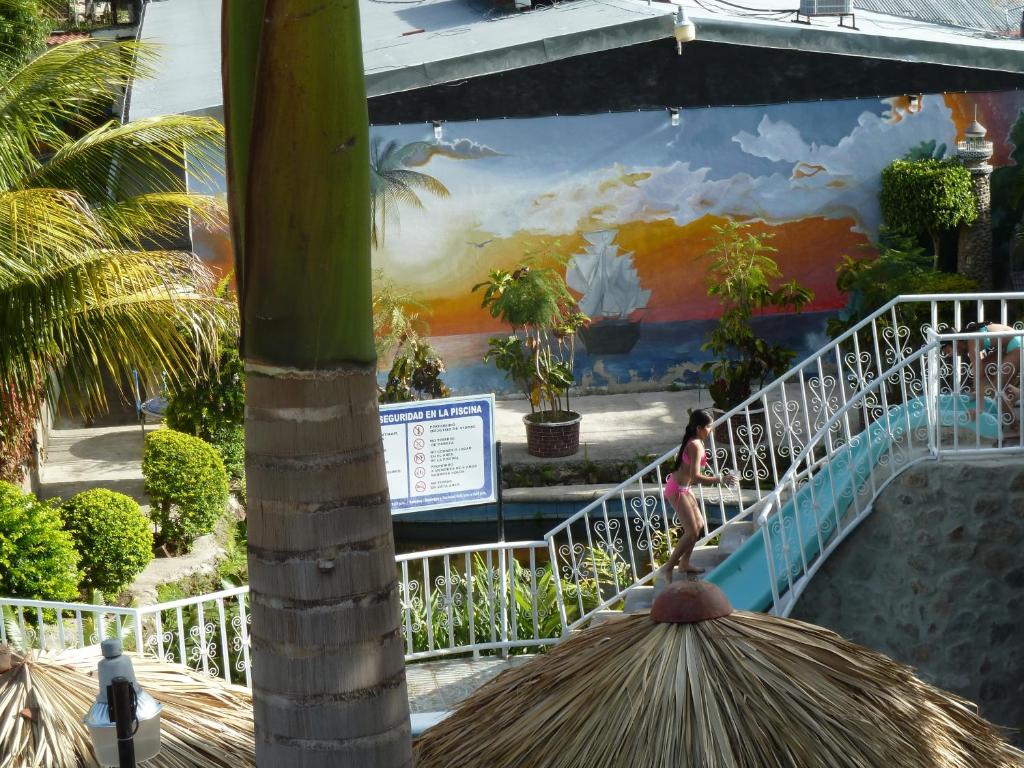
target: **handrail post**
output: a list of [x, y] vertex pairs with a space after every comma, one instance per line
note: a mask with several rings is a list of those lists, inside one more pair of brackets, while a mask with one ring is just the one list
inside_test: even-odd
[[498, 560], [500, 573], [499, 577], [500, 599], [499, 604], [501, 616], [500, 623], [501, 657], [506, 659], [508, 655], [509, 630], [508, 625], [508, 614], [510, 609], [514, 610], [514, 601], [509, 601], [507, 592], [508, 586], [508, 575], [506, 570], [507, 562], [507, 554], [505, 546], [501, 546], [498, 550]]
[[549, 555], [552, 571], [552, 577], [554, 581], [556, 593], [556, 600], [562, 627], [562, 637], [568, 636], [568, 624], [561, 582], [559, 564], [557, 558], [557, 551], [555, 543], [552, 538], [548, 538]]
[[142, 611], [138, 608], [134, 608], [132, 614], [135, 627], [134, 631], [136, 643], [136, 652], [141, 659], [144, 655], [143, 635], [142, 626]]
[[929, 349], [927, 359], [925, 388], [926, 402], [926, 418], [928, 425], [928, 445], [930, 454], [937, 459], [939, 455], [939, 397], [941, 373], [937, 335], [934, 327], [927, 329], [927, 345]]

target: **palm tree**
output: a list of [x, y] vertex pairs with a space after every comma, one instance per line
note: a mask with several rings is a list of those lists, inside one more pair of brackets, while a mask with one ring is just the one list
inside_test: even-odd
[[357, 3], [340, 0], [225, 0], [224, 11], [228, 169], [247, 387], [246, 448], [253, 691], [257, 763], [263, 766], [354, 766], [375, 768], [410, 765], [411, 749], [397, 581], [387, 485], [378, 416], [371, 306], [368, 122]]
[[81, 41], [58, 46], [0, 80], [0, 426], [17, 412], [31, 411], [44, 387], [59, 389], [66, 403], [88, 413], [104, 406], [103, 374], [125, 383], [134, 368], [154, 379], [161, 370], [172, 382], [194, 376], [201, 356], [214, 353], [225, 316], [223, 304], [212, 294], [212, 275], [193, 254], [169, 250], [146, 251], [144, 247], [176, 236], [189, 215], [211, 223], [224, 219], [221, 205], [215, 199], [186, 193], [182, 179], [184, 155], [190, 156], [189, 172], [203, 176], [215, 165], [214, 149], [223, 132], [213, 119], [177, 116], [148, 119], [125, 124], [104, 121], [110, 113], [112, 94], [132, 76], [148, 74], [153, 51], [132, 43]]
[[430, 175], [408, 169], [405, 165], [405, 160], [411, 151], [418, 146], [419, 142], [403, 146], [392, 140], [384, 144], [380, 136], [372, 140], [370, 155], [370, 194], [371, 242], [375, 249], [383, 243], [388, 215], [398, 222], [398, 204], [408, 204], [417, 208], [423, 208], [423, 204], [416, 192], [417, 187], [442, 198], [449, 197], [449, 191], [444, 184]]

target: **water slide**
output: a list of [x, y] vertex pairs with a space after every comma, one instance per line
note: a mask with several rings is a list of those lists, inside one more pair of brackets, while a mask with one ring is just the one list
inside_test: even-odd
[[[836, 451], [826, 465], [818, 470], [812, 481], [800, 486], [796, 494], [787, 498], [781, 509], [724, 561], [704, 578], [723, 589], [736, 609], [759, 612], [767, 611], [773, 604], [772, 579], [764, 541], [765, 530], [770, 530], [775, 578], [779, 594], [788, 592], [787, 557], [783, 552], [783, 536], [788, 546], [788, 563], [794, 584], [803, 571], [801, 548], [808, 564], [819, 554], [819, 531], [825, 546], [835, 532], [836, 516], [846, 513], [859, 489], [872, 482], [872, 471], [889, 453], [890, 448], [909, 432], [927, 425], [924, 398], [918, 398], [889, 410], [889, 422], [883, 417]], [[952, 395], [940, 395], [938, 402], [938, 418], [943, 427], [952, 427], [956, 419], [962, 428], [974, 431], [976, 423], [963, 420], [965, 412], [974, 406], [971, 396], [961, 395], [959, 404]], [[994, 440], [999, 434], [995, 402], [988, 399], [977, 425], [982, 437]], [[879, 485], [886, 478], [874, 478]]]

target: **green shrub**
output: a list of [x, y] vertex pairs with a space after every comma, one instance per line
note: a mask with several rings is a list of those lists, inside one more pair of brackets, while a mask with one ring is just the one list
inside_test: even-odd
[[152, 515], [159, 527], [158, 542], [186, 550], [195, 538], [211, 532], [225, 508], [228, 492], [228, 480], [223, 461], [215, 449], [199, 438], [169, 429], [161, 429], [146, 435], [142, 466], [146, 490], [154, 504]]
[[76, 598], [80, 573], [78, 568], [79, 558], [70, 535], [63, 529], [59, 512], [54, 506], [37, 500], [32, 494], [26, 494], [12, 484], [0, 481], [0, 596], [63, 601], [71, 601]]
[[144, 516], [138, 504], [129, 496], [105, 489], [93, 489], [78, 494], [64, 502], [61, 507], [64, 528], [70, 533], [81, 556], [82, 579], [81, 586], [84, 594], [96, 589], [114, 596], [141, 572], [152, 558], [153, 537], [148, 518]]
[[879, 202], [886, 225], [890, 230], [916, 234], [926, 232], [933, 241], [933, 266], [937, 266], [941, 233], [975, 221], [977, 212], [970, 172], [957, 160], [922, 159], [913, 161], [895, 160], [883, 169]]
[[222, 340], [222, 348], [220, 358], [216, 367], [212, 367], [208, 373], [193, 384], [183, 385], [170, 394], [166, 415], [167, 424], [174, 430], [197, 436], [209, 442], [223, 429], [241, 425], [244, 419], [245, 385], [244, 365], [239, 357], [236, 339], [227, 338]]
[[244, 365], [240, 359], [237, 346], [237, 335], [228, 334], [221, 341], [222, 346], [218, 365], [193, 384], [183, 385], [170, 395], [165, 421], [171, 429], [201, 438], [216, 448], [233, 483], [244, 485], [244, 426], [245, 382]]
[[217, 451], [233, 484], [239, 484], [244, 486], [245, 466], [245, 442], [244, 427], [241, 423], [234, 425], [226, 425], [218, 429], [208, 441]]

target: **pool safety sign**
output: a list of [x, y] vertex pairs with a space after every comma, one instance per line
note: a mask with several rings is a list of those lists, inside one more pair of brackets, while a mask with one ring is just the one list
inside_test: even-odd
[[494, 397], [486, 395], [385, 405], [380, 406], [380, 418], [392, 514], [486, 503], [496, 500], [494, 457]]

